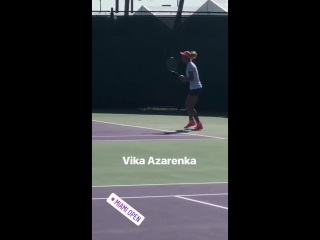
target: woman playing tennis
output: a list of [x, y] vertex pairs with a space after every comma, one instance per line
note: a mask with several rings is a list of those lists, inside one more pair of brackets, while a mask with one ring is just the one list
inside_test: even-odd
[[185, 102], [185, 106], [187, 110], [189, 117], [189, 123], [183, 128], [188, 128], [192, 126], [196, 125], [194, 129], [192, 130], [198, 130], [203, 129], [202, 123], [200, 122], [197, 111], [194, 108], [197, 102], [202, 89], [202, 85], [200, 81], [198, 71], [196, 66], [193, 62], [192, 59], [193, 60], [197, 57], [197, 53], [194, 51], [188, 52], [190, 51], [186, 51], [184, 52], [180, 52], [181, 57], [182, 61], [183, 62], [187, 65], [186, 70], [186, 77], [182, 75], [178, 76], [182, 82], [189, 82], [189, 88], [190, 90]]

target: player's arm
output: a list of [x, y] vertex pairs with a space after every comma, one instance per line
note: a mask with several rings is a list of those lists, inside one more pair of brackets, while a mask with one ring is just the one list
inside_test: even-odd
[[180, 81], [183, 82], [187, 82], [187, 78], [183, 75], [179, 75]]
[[180, 80], [183, 82], [193, 81], [193, 71], [191, 71], [187, 72], [189, 73], [189, 77], [186, 77], [182, 75], [179, 76]]
[[189, 76], [184, 78], [187, 80], [185, 81], [193, 81], [193, 71], [188, 71], [189, 75], [188, 73]]
[[194, 77], [194, 73], [193, 75], [194, 71], [194, 67], [190, 64], [188, 64], [187, 67], [188, 77], [185, 78], [186, 81], [193, 81]]

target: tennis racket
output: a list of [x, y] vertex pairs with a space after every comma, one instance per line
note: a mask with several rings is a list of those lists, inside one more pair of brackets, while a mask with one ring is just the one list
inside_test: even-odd
[[178, 71], [177, 73], [178, 66], [177, 61], [176, 62], [175, 58], [171, 57], [169, 57], [166, 62], [168, 70], [179, 75]]

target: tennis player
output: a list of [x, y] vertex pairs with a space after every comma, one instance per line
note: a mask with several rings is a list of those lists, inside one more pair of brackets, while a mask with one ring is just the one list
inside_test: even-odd
[[189, 117], [189, 123], [183, 128], [188, 128], [195, 125], [195, 128], [192, 130], [198, 130], [203, 129], [202, 123], [200, 122], [197, 111], [194, 108], [197, 102], [202, 90], [202, 85], [199, 76], [197, 68], [193, 61], [197, 56], [197, 53], [194, 51], [188, 52], [190, 51], [186, 51], [184, 52], [180, 52], [181, 58], [183, 63], [187, 64], [186, 71], [186, 77], [182, 75], [178, 76], [182, 82], [189, 82], [189, 88], [190, 90], [185, 102], [185, 106], [187, 110]]

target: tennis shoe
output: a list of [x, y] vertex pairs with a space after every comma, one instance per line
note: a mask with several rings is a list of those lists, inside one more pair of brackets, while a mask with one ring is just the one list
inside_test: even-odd
[[189, 123], [183, 128], [188, 128], [192, 126], [196, 125], [195, 121], [189, 121]]
[[198, 123], [197, 123], [196, 127], [192, 130], [199, 130], [203, 129], [202, 123], [200, 122]]

